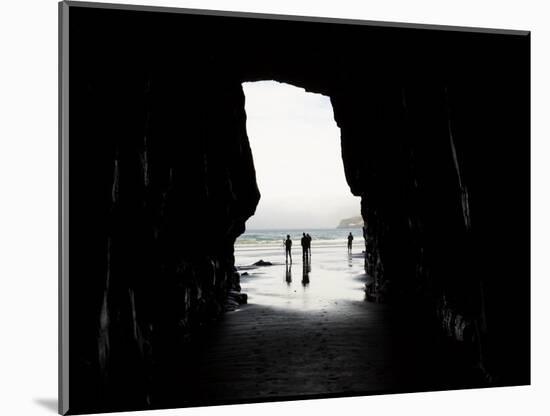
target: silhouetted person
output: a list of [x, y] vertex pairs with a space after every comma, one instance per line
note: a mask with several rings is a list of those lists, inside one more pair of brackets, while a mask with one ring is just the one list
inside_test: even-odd
[[292, 241], [290, 238], [290, 234], [289, 236], [288, 234], [286, 240], [284, 240], [285, 250], [285, 256], [287, 264], [288, 262], [289, 256], [290, 258], [290, 263], [292, 263], [292, 257], [291, 253]]
[[311, 257], [311, 243], [312, 239], [310, 235], [308, 234], [306, 234], [306, 235], [308, 242], [307, 240], [308, 255], [310, 259]]
[[348, 243], [347, 247], [349, 252], [353, 251], [352, 250], [352, 246], [353, 236], [351, 232], [350, 232], [347, 238], [348, 239]]
[[303, 237], [301, 239], [302, 252], [303, 260], [306, 260], [307, 262], [308, 254], [308, 243], [309, 241], [305, 233], [303, 233]]

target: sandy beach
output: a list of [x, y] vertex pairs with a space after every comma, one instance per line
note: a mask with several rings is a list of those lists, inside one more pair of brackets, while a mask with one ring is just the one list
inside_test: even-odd
[[[365, 299], [364, 290], [365, 275], [363, 266], [364, 262], [360, 246], [355, 249], [355, 253], [348, 254], [346, 246], [343, 242], [337, 243], [313, 244], [311, 257], [307, 263], [303, 260], [300, 243], [296, 241], [292, 251], [293, 261], [286, 263], [283, 246], [277, 247], [269, 247], [237, 248], [235, 254], [237, 267], [241, 274], [242, 291], [248, 294], [249, 304], [254, 305], [281, 308], [298, 312], [317, 312], [323, 310], [332, 315], [341, 313], [338, 303], [361, 302]], [[262, 260], [272, 263], [272, 266], [250, 266]]]
[[[237, 264], [240, 268], [242, 291], [248, 295], [248, 304], [228, 313], [212, 328], [207, 330], [198, 349], [200, 353], [196, 365], [200, 370], [191, 403], [233, 403], [260, 400], [275, 400], [399, 392], [471, 386], [472, 380], [459, 362], [449, 362], [438, 340], [412, 318], [395, 313], [389, 305], [372, 303], [365, 300], [364, 286], [366, 279], [363, 268], [363, 255], [358, 247], [353, 255], [348, 255], [346, 246], [339, 243], [313, 247], [310, 266], [302, 261], [301, 246], [293, 250], [293, 266], [285, 264], [283, 247], [247, 248], [236, 252]], [[259, 260], [273, 263], [268, 266], [250, 267]]]

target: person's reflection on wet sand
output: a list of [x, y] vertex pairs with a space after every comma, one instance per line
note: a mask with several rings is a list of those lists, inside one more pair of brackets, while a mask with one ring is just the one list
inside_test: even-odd
[[348, 252], [348, 266], [351, 267], [353, 266], [353, 260], [352, 253], [350, 252]]
[[310, 270], [311, 272], [311, 267], [309, 262], [304, 262], [303, 264], [302, 284], [304, 287], [308, 286], [310, 282], [309, 275]]
[[291, 268], [292, 267], [291, 264], [286, 263], [286, 269], [285, 278], [288, 285], [290, 285], [292, 281]]

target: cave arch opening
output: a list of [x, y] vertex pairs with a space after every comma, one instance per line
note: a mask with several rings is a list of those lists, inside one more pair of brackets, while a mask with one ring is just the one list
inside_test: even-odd
[[[345, 177], [340, 140], [340, 130], [335, 121], [330, 97], [319, 93], [313, 93], [292, 84], [270, 80], [266, 81], [244, 82], [242, 86], [245, 95], [246, 127], [256, 172], [256, 179], [261, 195], [255, 214], [246, 222], [246, 230], [235, 242], [235, 264], [241, 271], [241, 283], [253, 302], [303, 309], [315, 308], [342, 299], [364, 299], [364, 271], [362, 225], [360, 198], [351, 193]], [[303, 250], [302, 239], [305, 233], [311, 237], [311, 250]], [[292, 241], [291, 258], [286, 255], [284, 239], [288, 235]], [[351, 252], [347, 252], [348, 234], [353, 234], [354, 240]], [[355, 273], [351, 280], [343, 282], [341, 275]], [[267, 266], [256, 266], [258, 262]]]

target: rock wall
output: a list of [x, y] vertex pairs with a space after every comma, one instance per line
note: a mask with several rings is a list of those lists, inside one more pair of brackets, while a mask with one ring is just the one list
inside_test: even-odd
[[529, 67], [528, 36], [429, 31], [311, 23], [104, 10], [72, 6], [70, 14], [70, 172], [70, 343], [71, 399], [82, 412], [89, 403], [107, 403], [127, 409], [150, 404], [161, 374], [177, 356], [192, 356], [184, 350], [191, 333], [220, 314], [227, 291], [240, 288], [234, 268], [233, 243], [254, 211], [260, 197], [247, 135], [242, 82], [266, 79], [287, 82], [330, 97], [341, 136], [343, 168], [352, 193], [361, 197], [361, 211], [365, 222], [366, 270], [374, 279], [376, 293], [437, 326], [473, 354], [472, 358], [494, 384], [529, 383], [529, 152], [528, 137]]
[[[244, 96], [240, 82], [224, 72], [211, 67], [208, 56], [198, 56], [199, 65], [190, 67], [182, 55], [163, 49], [148, 49], [146, 41], [127, 49], [123, 40], [109, 38], [92, 40], [86, 48], [71, 49], [71, 61], [80, 63], [78, 80], [71, 81], [71, 162], [70, 204], [71, 214], [71, 301], [70, 329], [71, 343], [71, 368], [72, 403], [94, 405], [108, 403], [116, 409], [151, 405], [151, 396], [177, 355], [184, 355], [191, 334], [203, 325], [219, 317], [229, 290], [240, 290], [239, 277], [234, 268], [233, 242], [244, 230], [245, 222], [254, 212], [260, 197], [245, 126]], [[94, 61], [97, 56], [104, 56], [106, 61]]]

